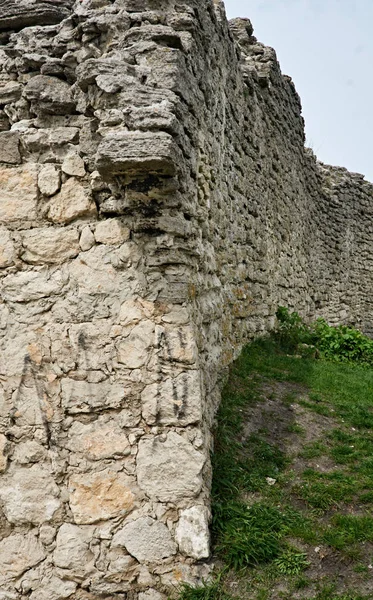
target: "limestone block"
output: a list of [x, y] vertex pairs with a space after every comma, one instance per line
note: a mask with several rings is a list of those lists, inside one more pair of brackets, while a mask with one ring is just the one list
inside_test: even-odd
[[84, 161], [78, 154], [72, 154], [67, 156], [64, 160], [62, 164], [62, 171], [68, 175], [78, 177], [84, 177], [86, 173]]
[[20, 272], [13, 275], [9, 275], [3, 279], [2, 292], [2, 296], [6, 301], [13, 302], [27, 302], [55, 295], [59, 295], [68, 281], [66, 279], [61, 271], [56, 271], [52, 272], [48, 269], [44, 269], [39, 271]]
[[85, 226], [82, 230], [80, 238], [80, 247], [82, 251], [87, 251], [91, 249], [95, 244], [95, 238], [89, 226]]
[[25, 88], [24, 92], [27, 99], [32, 102], [33, 107], [36, 112], [61, 115], [68, 114], [75, 110], [75, 105], [70, 84], [55, 77], [41, 75], [37, 75], [29, 80]]
[[36, 565], [45, 558], [45, 553], [42, 546], [33, 532], [27, 533], [18, 533], [9, 536], [0, 541], [0, 585], [4, 585], [6, 582], [19, 577], [27, 570]]
[[30, 596], [29, 595], [30, 600], [64, 600], [72, 597], [77, 588], [77, 584], [72, 581], [63, 580], [53, 575], [51, 577], [43, 578], [40, 583], [40, 587], [32, 592]]
[[117, 347], [118, 353], [118, 361], [123, 364], [126, 368], [135, 369], [141, 367], [148, 361], [150, 349], [154, 343], [154, 324], [149, 319], [141, 322], [133, 328], [129, 336], [119, 343]]
[[72, 229], [48, 227], [50, 228], [38, 228], [27, 231], [22, 234], [22, 243], [25, 250], [22, 255], [22, 260], [28, 263], [35, 264], [41, 264], [45, 263], [54, 264], [58, 264], [76, 256], [79, 252], [79, 234], [77, 230]]
[[17, 463], [22, 464], [36, 463], [41, 461], [46, 458], [47, 453], [46, 448], [34, 440], [29, 440], [17, 444], [12, 457], [12, 461]]
[[25, 223], [36, 219], [36, 212], [38, 196], [37, 179], [37, 173], [38, 169], [37, 165], [31, 164], [26, 164], [20, 167], [6, 168], [2, 167], [0, 170], [0, 222], [5, 223], [11, 223], [19, 220]]
[[96, 166], [98, 171], [103, 172], [108, 172], [112, 174], [146, 172], [155, 172], [164, 175], [174, 175], [176, 171], [178, 148], [170, 134], [163, 132], [120, 131], [109, 135], [102, 141], [98, 149], [96, 159]]
[[15, 257], [15, 250], [13, 242], [9, 231], [4, 227], [0, 225], [0, 268], [4, 268], [9, 266], [13, 264]]
[[62, 406], [65, 411], [71, 414], [88, 413], [96, 410], [120, 408], [124, 403], [126, 392], [124, 386], [120, 384], [112, 384], [107, 381], [96, 383], [90, 383], [86, 381], [78, 381], [66, 378], [61, 381], [62, 399]]
[[97, 242], [109, 245], [115, 245], [120, 244], [129, 240], [130, 236], [130, 232], [129, 228], [124, 225], [119, 219], [113, 218], [101, 221], [96, 225], [95, 232], [95, 238], [96, 242]]
[[68, 523], [64, 523], [59, 530], [56, 539], [56, 548], [53, 554], [53, 560], [55, 565], [59, 568], [73, 570], [75, 569], [84, 572], [88, 571], [92, 567], [92, 563], [94, 556], [88, 547], [92, 539], [92, 529], [85, 527], [84, 528]]
[[133, 479], [123, 473], [117, 473], [109, 470], [105, 470], [98, 473], [80, 474], [73, 475], [70, 479], [69, 483], [70, 499], [70, 507], [76, 524], [89, 524], [126, 515], [135, 507], [136, 491]]
[[13, 102], [17, 102], [20, 98], [22, 94], [22, 85], [19, 83], [14, 81], [10, 81], [3, 85], [0, 86], [0, 105], [4, 105]]
[[202, 400], [200, 376], [199, 371], [187, 371], [174, 378], [168, 378], [158, 384], [152, 384], [146, 387], [141, 395], [143, 410], [143, 416], [148, 424], [153, 425], [156, 423], [167, 425], [176, 425], [185, 426], [189, 424], [196, 423], [200, 421], [202, 417]]
[[94, 423], [86, 424], [75, 422], [69, 430], [69, 439], [67, 443], [67, 448], [74, 452], [83, 453], [89, 460], [100, 460], [113, 457], [114, 455], [123, 456], [130, 454], [130, 446], [127, 438], [123, 431], [114, 422], [104, 423], [100, 421], [95, 421]]
[[19, 164], [21, 161], [21, 156], [19, 150], [19, 143], [20, 137], [18, 132], [10, 131], [0, 132], [0, 163]]
[[38, 177], [38, 186], [41, 193], [47, 197], [52, 196], [59, 191], [61, 183], [61, 179], [60, 172], [57, 167], [52, 164], [47, 164], [41, 168]]
[[162, 349], [162, 355], [166, 361], [167, 360], [189, 364], [195, 363], [197, 358], [197, 349], [194, 331], [191, 327], [186, 326], [184, 327], [177, 327], [169, 328], [157, 327], [157, 336], [160, 342]]
[[5, 435], [1, 434], [0, 435], [0, 473], [2, 473], [6, 470], [7, 464], [7, 456], [6, 451], [8, 443], [8, 441]]
[[82, 185], [76, 178], [70, 178], [63, 185], [60, 192], [51, 198], [48, 209], [48, 217], [53, 223], [66, 224], [80, 217], [91, 217], [96, 216], [97, 211], [95, 203], [93, 201], [87, 188]]
[[48, 25], [56, 23], [67, 17], [73, 4], [73, 0], [56, 0], [52, 3], [47, 3], [42, 0], [38, 0], [35, 2], [30, 2], [30, 0], [0, 0], [0, 30], [7, 29], [20, 29], [24, 27], [35, 25]]
[[179, 546], [179, 550], [184, 554], [199, 560], [205, 558], [209, 557], [210, 538], [209, 535], [209, 513], [207, 508], [201, 505], [197, 505], [182, 511], [181, 512], [180, 519], [176, 529], [176, 540]]
[[158, 562], [176, 553], [177, 547], [171, 536], [170, 532], [165, 525], [149, 517], [143, 517], [131, 522], [126, 525], [113, 536], [112, 546], [124, 546], [130, 554], [136, 558], [139, 562]]
[[175, 432], [170, 432], [165, 436], [157, 436], [153, 438], [144, 438], [140, 440], [137, 458], [137, 474], [140, 488], [153, 498], [157, 498], [161, 501], [175, 501], [197, 496], [202, 488], [202, 471], [205, 461], [204, 455], [197, 451], [192, 444]]
[[0, 485], [0, 498], [3, 504], [3, 510], [8, 520], [16, 525], [33, 523], [34, 524], [41, 524], [52, 519], [55, 513], [60, 507], [59, 490], [55, 482], [47, 468], [43, 466], [35, 465], [31, 468], [19, 467], [15, 472], [6, 474], [1, 478]]

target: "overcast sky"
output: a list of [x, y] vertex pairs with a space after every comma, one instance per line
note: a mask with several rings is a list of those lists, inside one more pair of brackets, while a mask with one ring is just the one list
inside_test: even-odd
[[312, 147], [319, 159], [327, 163], [346, 167], [352, 171], [363, 173], [373, 183], [373, 153], [372, 148], [373, 126], [373, 0], [225, 0], [228, 18], [239, 16], [250, 17], [254, 27], [254, 35], [262, 42], [275, 48], [283, 73], [291, 76], [301, 97], [306, 125], [307, 144]]

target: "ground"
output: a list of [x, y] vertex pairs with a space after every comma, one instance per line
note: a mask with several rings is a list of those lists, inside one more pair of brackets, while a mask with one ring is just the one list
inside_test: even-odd
[[184, 589], [183, 595], [189, 600], [226, 600], [229, 596], [246, 600], [367, 600], [373, 598], [373, 369], [287, 354], [271, 339], [250, 344], [232, 367], [217, 420], [213, 491], [213, 531], [215, 580], [199, 590]]

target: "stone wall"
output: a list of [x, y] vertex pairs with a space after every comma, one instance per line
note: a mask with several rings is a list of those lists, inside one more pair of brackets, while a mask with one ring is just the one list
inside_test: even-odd
[[0, 316], [0, 600], [125, 599], [162, 600], [182, 581], [196, 582], [209, 574], [209, 504], [211, 428], [218, 403], [221, 375], [247, 340], [272, 328], [279, 303], [298, 309], [306, 318], [324, 314], [331, 322], [354, 322], [373, 334], [373, 318], [370, 291], [372, 282], [373, 188], [362, 176], [320, 164], [305, 146], [300, 102], [290, 78], [282, 75], [273, 50], [256, 42], [249, 20], [226, 21], [223, 4], [210, 0], [81, 0], [0, 2], [0, 259], [1, 293]]

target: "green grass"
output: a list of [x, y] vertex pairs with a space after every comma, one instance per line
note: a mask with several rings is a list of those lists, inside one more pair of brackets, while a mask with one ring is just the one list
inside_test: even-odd
[[[257, 340], [245, 348], [237, 361], [232, 365], [218, 414], [213, 463], [212, 504], [213, 511], [212, 534], [214, 555], [221, 569], [213, 582], [198, 588], [183, 586], [181, 600], [231, 600], [235, 595], [246, 600], [264, 600], [302, 598], [306, 600], [366, 600], [373, 598], [359, 589], [359, 581], [371, 575], [368, 566], [373, 558], [373, 431], [373, 369], [355, 364], [345, 364], [290, 354], [275, 338]], [[297, 403], [311, 420], [315, 418], [322, 433], [310, 440], [308, 426], [294, 420], [283, 424], [282, 439], [273, 435], [270, 422], [250, 435], [245, 435], [244, 425], [250, 418], [251, 410], [259, 411], [265, 397], [288, 408]], [[333, 583], [333, 573], [323, 573], [323, 562], [315, 564], [315, 549], [317, 545], [344, 572], [347, 565], [357, 582], [347, 590]], [[294, 437], [298, 439], [299, 450], [288, 453], [286, 443]], [[278, 386], [285, 388], [283, 395], [278, 396]], [[239, 589], [229, 584], [233, 577]], [[325, 471], [319, 467], [319, 462], [328, 466]], [[274, 593], [277, 585], [286, 590]], [[269, 486], [268, 477], [275, 481]], [[337, 581], [339, 572], [333, 572]]]

